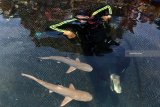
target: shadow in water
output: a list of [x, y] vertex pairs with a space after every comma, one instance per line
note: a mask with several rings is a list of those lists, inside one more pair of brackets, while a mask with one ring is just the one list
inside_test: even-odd
[[[117, 95], [116, 93], [111, 91], [110, 86], [110, 75], [112, 74], [116, 74], [120, 76], [121, 84], [123, 81], [123, 77], [125, 73], [126, 72], [122, 72], [128, 67], [130, 62], [130, 58], [124, 56], [125, 52], [125, 49], [123, 47], [119, 46], [120, 47], [113, 48], [113, 52], [109, 54], [105, 54], [104, 56], [100, 57], [86, 57], [87, 62], [92, 65], [94, 69], [90, 74], [91, 81], [92, 81], [95, 93], [94, 95], [96, 100], [97, 100], [99, 104], [103, 104], [107, 103], [112, 105], [109, 106], [115, 105], [113, 106], [116, 107], [119, 103], [118, 93]], [[122, 88], [122, 93], [123, 91], [123, 86]]]
[[57, 37], [59, 38], [50, 37], [44, 38], [39, 39], [33, 38], [33, 41], [37, 47], [43, 46], [50, 47], [54, 48], [62, 52], [67, 52], [80, 53], [81, 54], [82, 53], [82, 49], [81, 49], [80, 45], [71, 44], [73, 43], [64, 37], [62, 36]]

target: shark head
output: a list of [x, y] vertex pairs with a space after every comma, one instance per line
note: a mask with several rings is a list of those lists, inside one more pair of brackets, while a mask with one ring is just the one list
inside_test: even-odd
[[87, 97], [87, 101], [91, 101], [93, 98], [93, 96], [92, 95], [88, 95]]
[[83, 100], [86, 101], [90, 101], [94, 98], [93, 97], [91, 94], [87, 93], [88, 94], [84, 94], [82, 97]]
[[83, 67], [84, 71], [91, 72], [93, 70], [92, 66], [91, 66], [87, 64], [88, 65], [84, 65]]

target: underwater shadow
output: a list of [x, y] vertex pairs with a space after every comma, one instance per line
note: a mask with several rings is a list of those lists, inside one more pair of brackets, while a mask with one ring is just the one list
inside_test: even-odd
[[[111, 91], [110, 86], [110, 75], [112, 74], [116, 74], [120, 76], [121, 83], [122, 83], [124, 74], [126, 72], [122, 72], [129, 66], [130, 60], [129, 58], [124, 56], [125, 54], [125, 49], [123, 47], [119, 46], [114, 48], [113, 47], [113, 52], [100, 57], [96, 56], [88, 57], [86, 57], [87, 63], [91, 64], [92, 65], [94, 69], [93, 70], [90, 74], [90, 78], [93, 86], [94, 88], [94, 98], [101, 104], [103, 104], [108, 103], [106, 104], [112, 106], [116, 107], [118, 105], [119, 101], [118, 93], [117, 95], [115, 92]], [[122, 94], [123, 92], [123, 86], [122, 88]]]

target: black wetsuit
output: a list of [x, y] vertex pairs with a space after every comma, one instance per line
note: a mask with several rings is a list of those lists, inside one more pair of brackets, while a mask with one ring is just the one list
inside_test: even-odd
[[[93, 13], [91, 16], [93, 16], [93, 18], [89, 18], [89, 20], [84, 24], [80, 23], [76, 18], [61, 22], [61, 23], [50, 26], [51, 29], [61, 32], [64, 32], [64, 30], [69, 30], [75, 33], [77, 37], [73, 39], [79, 41], [84, 51], [84, 53], [89, 54], [93, 54], [95, 51], [96, 53], [103, 48], [103, 47], [108, 48], [105, 43], [106, 40], [108, 39], [107, 34], [109, 31], [109, 27], [108, 23], [102, 22], [102, 18], [101, 17], [112, 13], [111, 7], [108, 5], [101, 8], [94, 12]], [[107, 9], [109, 9], [109, 13], [108, 11]]]

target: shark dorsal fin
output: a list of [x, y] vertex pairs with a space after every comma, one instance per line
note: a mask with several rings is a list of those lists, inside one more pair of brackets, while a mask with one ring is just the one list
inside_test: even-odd
[[70, 89], [74, 89], [75, 91], [75, 88], [73, 84], [70, 84], [69, 87]]
[[75, 69], [76, 71], [76, 68], [71, 66], [70, 66], [66, 73], [70, 73], [74, 71]]
[[71, 101], [72, 101], [72, 98], [68, 97], [65, 97], [60, 106], [62, 106], [60, 107], [64, 106]]
[[70, 59], [70, 57], [65, 57], [68, 59]]
[[59, 87], [64, 87], [60, 84], [58, 84]]
[[76, 61], [79, 62], [80, 62], [79, 58], [76, 58]]

